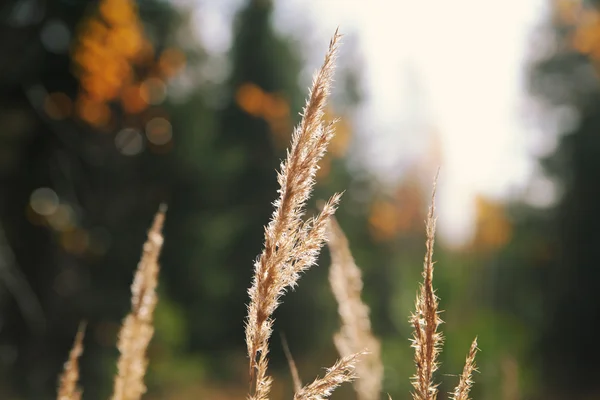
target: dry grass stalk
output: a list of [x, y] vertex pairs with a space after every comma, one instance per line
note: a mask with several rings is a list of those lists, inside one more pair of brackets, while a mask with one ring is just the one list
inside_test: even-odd
[[293, 133], [291, 147], [278, 175], [279, 188], [279, 198], [274, 202], [275, 209], [271, 220], [265, 230], [265, 242], [264, 249], [255, 264], [254, 278], [249, 291], [250, 302], [246, 324], [246, 341], [248, 350], [251, 385], [254, 389], [251, 399], [267, 399], [270, 390], [271, 380], [266, 374], [268, 363], [269, 339], [272, 333], [273, 313], [279, 304], [279, 300], [287, 288], [292, 288], [297, 284], [300, 274], [314, 264], [326, 237], [326, 227], [328, 219], [335, 211], [340, 195], [336, 194], [326, 204], [320, 214], [303, 223], [305, 204], [312, 191], [319, 161], [323, 156], [334, 133], [333, 124], [323, 122], [324, 111], [331, 84], [338, 43], [340, 36], [336, 30], [323, 64], [315, 76], [300, 124]]
[[132, 286], [132, 309], [129, 315], [125, 318], [119, 333], [118, 347], [120, 354], [117, 366], [118, 372], [115, 378], [112, 400], [139, 400], [146, 389], [143, 379], [147, 368], [146, 350], [154, 333], [153, 322], [153, 314], [157, 301], [156, 289], [158, 282], [159, 265], [158, 260], [163, 242], [162, 229], [164, 222], [166, 209], [166, 205], [162, 205], [156, 215], [148, 234], [148, 238], [143, 248], [143, 253], [136, 272]]
[[451, 394], [450, 398], [453, 400], [469, 400], [469, 393], [473, 383], [472, 377], [472, 373], [476, 371], [475, 358], [477, 350], [477, 338], [475, 338], [472, 343], [468, 354], [466, 360], [464, 368], [462, 373], [460, 377], [459, 383], [455, 389]]
[[341, 330], [334, 337], [334, 342], [342, 358], [367, 348], [369, 352], [356, 367], [358, 378], [354, 384], [359, 400], [374, 400], [380, 398], [383, 375], [383, 365], [381, 359], [381, 344], [372, 334], [368, 306], [362, 302], [361, 295], [363, 284], [361, 273], [352, 256], [346, 236], [334, 217], [330, 217], [328, 234], [328, 245], [330, 249], [332, 262], [329, 277], [331, 287], [338, 304], [338, 311], [342, 324]]
[[426, 254], [424, 260], [423, 280], [416, 301], [416, 311], [410, 316], [410, 321], [414, 328], [412, 346], [415, 350], [416, 373], [412, 378], [412, 384], [414, 388], [413, 400], [435, 400], [438, 392], [437, 385], [433, 383], [433, 374], [438, 368], [439, 364], [437, 360], [443, 340], [442, 334], [437, 330], [442, 321], [439, 316], [438, 305], [438, 299], [434, 291], [432, 283], [434, 266], [433, 257], [433, 252], [436, 222], [434, 215], [435, 211], [435, 193], [437, 180], [436, 176], [433, 189], [431, 203], [426, 221]]
[[360, 357], [366, 353], [361, 352], [350, 355], [339, 360], [330, 368], [328, 368], [324, 377], [315, 379], [313, 382], [305, 386], [294, 395], [294, 400], [320, 400], [328, 398], [338, 386], [343, 383], [352, 381], [356, 378], [355, 369]]
[[295, 362], [289, 347], [287, 340], [282, 333], [281, 337], [283, 349], [289, 366], [294, 386], [294, 391], [297, 392], [301, 390], [302, 386], [302, 382]]
[[73, 346], [70, 352], [68, 360], [65, 364], [63, 373], [60, 378], [57, 400], [81, 400], [81, 391], [78, 387], [79, 373], [79, 368], [78, 364], [79, 358], [83, 352], [83, 341], [85, 330], [85, 323], [80, 324], [80, 325], [74, 341]]

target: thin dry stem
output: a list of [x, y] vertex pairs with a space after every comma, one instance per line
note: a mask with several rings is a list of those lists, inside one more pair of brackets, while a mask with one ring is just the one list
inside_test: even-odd
[[119, 333], [118, 347], [120, 354], [117, 366], [118, 372], [115, 378], [112, 400], [139, 400], [146, 389], [143, 379], [147, 368], [146, 351], [154, 332], [153, 323], [153, 314], [157, 301], [156, 289], [158, 282], [159, 265], [158, 260], [163, 243], [162, 228], [164, 223], [166, 208], [165, 204], [161, 206], [148, 233], [148, 238], [143, 248], [143, 253], [136, 272], [132, 286], [132, 309], [130, 313], [125, 319]]
[[438, 299], [434, 291], [432, 282], [434, 265], [433, 258], [433, 250], [436, 224], [435, 213], [435, 195], [437, 179], [437, 175], [434, 184], [430, 206], [426, 222], [426, 254], [424, 260], [423, 280], [416, 301], [416, 311], [411, 316], [410, 321], [414, 328], [414, 335], [412, 340], [412, 346], [415, 350], [416, 373], [412, 378], [412, 383], [415, 390], [412, 394], [414, 400], [435, 400], [438, 392], [437, 386], [433, 381], [433, 374], [438, 368], [439, 364], [437, 360], [443, 339], [441, 332], [438, 332], [438, 328], [442, 321], [439, 316], [438, 305]]
[[283, 349], [289, 366], [294, 386], [294, 391], [297, 392], [301, 390], [302, 386], [302, 382], [295, 362], [289, 347], [287, 340], [282, 333], [281, 337]]
[[333, 125], [324, 123], [323, 118], [326, 101], [330, 91], [338, 43], [340, 36], [336, 30], [323, 64], [315, 76], [300, 124], [293, 133], [291, 147], [278, 175], [279, 189], [279, 197], [274, 203], [275, 209], [271, 220], [265, 230], [265, 240], [264, 249], [255, 264], [254, 278], [249, 291], [250, 302], [246, 324], [246, 340], [248, 351], [251, 386], [255, 389], [250, 399], [268, 399], [271, 381], [266, 374], [268, 363], [268, 342], [272, 332], [273, 321], [272, 316], [279, 303], [280, 298], [287, 288], [292, 288], [297, 284], [300, 274], [315, 263], [326, 236], [326, 224], [328, 219], [335, 211], [340, 195], [334, 195], [325, 206], [319, 215], [303, 222], [306, 202], [312, 191], [319, 161], [323, 156], [334, 133]]
[[356, 367], [358, 379], [353, 383], [359, 400], [372, 400], [379, 399], [382, 385], [383, 373], [383, 365], [381, 359], [381, 346], [379, 340], [374, 337], [371, 330], [371, 324], [369, 316], [370, 311], [368, 307], [361, 299], [363, 284], [361, 273], [352, 256], [346, 236], [333, 216], [329, 220], [328, 239], [332, 262], [330, 269], [329, 279], [331, 287], [338, 304], [338, 312], [342, 323], [341, 330], [334, 337], [334, 342], [341, 356], [344, 357], [366, 348], [369, 352]]
[[356, 378], [355, 371], [356, 365], [360, 356], [367, 354], [364, 352], [352, 354], [337, 361], [332, 367], [328, 369], [324, 377], [315, 379], [312, 383], [305, 386], [294, 395], [294, 400], [320, 400], [328, 398], [338, 386], [343, 383], [352, 381]]
[[472, 375], [474, 371], [477, 371], [475, 363], [475, 358], [477, 350], [477, 336], [473, 341], [466, 359], [465, 365], [462, 373], [460, 377], [459, 383], [455, 389], [451, 394], [450, 398], [453, 400], [469, 400], [469, 393], [473, 384]]
[[64, 364], [64, 371], [60, 378], [57, 400], [80, 400], [82, 392], [78, 387], [79, 373], [79, 369], [78, 362], [80, 357], [83, 352], [83, 342], [86, 323], [81, 323], [78, 329], [72, 348], [70, 352], [68, 361]]

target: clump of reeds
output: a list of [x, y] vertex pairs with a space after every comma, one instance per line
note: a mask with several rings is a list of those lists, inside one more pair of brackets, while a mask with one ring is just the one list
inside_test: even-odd
[[[267, 375], [269, 344], [274, 322], [273, 315], [285, 291], [296, 286], [301, 273], [314, 265], [324, 243], [328, 238], [332, 259], [330, 283], [337, 301], [342, 327], [333, 339], [342, 358], [327, 370], [323, 377], [303, 386], [287, 345], [283, 344], [293, 373], [295, 391], [294, 400], [319, 400], [327, 398], [340, 384], [357, 379], [355, 387], [359, 400], [374, 400], [380, 397], [383, 374], [380, 343], [372, 333], [368, 306], [361, 300], [362, 284], [361, 273], [352, 256], [347, 239], [333, 216], [341, 194], [334, 194], [315, 217], [303, 220], [306, 203], [312, 192], [319, 161], [323, 156], [334, 133], [333, 123], [324, 121], [324, 109], [331, 86], [335, 59], [340, 36], [336, 30], [322, 66], [315, 75], [299, 126], [294, 130], [291, 146], [278, 174], [279, 194], [271, 220], [265, 229], [264, 248], [254, 265], [254, 278], [248, 291], [250, 299], [245, 328], [247, 349], [249, 358], [250, 387], [249, 400], [268, 400], [272, 379]], [[162, 205], [150, 229], [132, 286], [132, 310], [122, 323], [118, 341], [119, 356], [112, 400], [139, 400], [146, 390], [144, 379], [147, 366], [146, 351], [153, 334], [153, 313], [157, 303], [158, 261], [163, 241], [162, 230], [166, 208]], [[442, 322], [439, 316], [438, 299], [433, 288], [433, 250], [435, 234], [435, 183], [426, 223], [426, 249], [422, 283], [417, 294], [416, 309], [410, 318], [414, 331], [412, 342], [416, 372], [412, 379], [414, 400], [435, 400], [438, 390], [433, 378], [439, 364], [437, 360], [443, 339], [438, 329]], [[81, 400], [81, 392], [77, 386], [79, 375], [78, 360], [83, 350], [83, 324], [79, 330], [59, 384], [58, 400]], [[476, 338], [472, 344], [456, 389], [450, 395], [453, 400], [468, 400], [477, 346]]]

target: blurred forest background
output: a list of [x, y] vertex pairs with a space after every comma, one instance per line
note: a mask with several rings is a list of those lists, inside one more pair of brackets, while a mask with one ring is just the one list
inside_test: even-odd
[[[262, 248], [263, 227], [268, 221], [277, 190], [275, 175], [307, 92], [301, 77], [306, 68], [303, 38], [282, 34], [273, 27], [273, 0], [247, 0], [234, 3], [230, 50], [216, 55], [206, 50], [193, 27], [202, 5], [154, 0], [7, 0], [0, 4], [0, 399], [55, 399], [56, 381], [81, 319], [89, 321], [81, 370], [85, 399], [108, 398], [115, 370], [117, 329], [129, 306], [129, 288], [149, 223], [161, 202], [168, 203], [155, 338], [149, 352], [148, 399], [244, 399], [248, 381], [243, 326], [253, 261]], [[537, 160], [540, 174], [560, 188], [557, 201], [537, 207], [518, 199], [503, 203], [480, 195], [476, 204], [474, 237], [461, 246], [437, 246], [436, 286], [441, 299], [446, 339], [440, 375], [442, 399], [454, 387], [472, 337], [479, 335], [479, 353], [474, 399], [600, 399], [600, 351], [596, 338], [600, 304], [595, 295], [600, 272], [600, 104], [600, 10], [596, 1], [547, 0], [549, 10], [528, 42], [533, 50], [526, 83], [537, 105], [531, 115], [543, 129], [549, 150]], [[397, 182], [384, 184], [374, 173], [351, 162], [352, 154], [359, 151], [354, 115], [362, 100], [361, 56], [352, 44], [356, 37], [347, 30], [329, 116], [341, 118], [336, 136], [318, 177], [316, 200], [346, 189], [338, 215], [365, 279], [365, 299], [371, 308], [375, 334], [382, 340], [385, 369], [384, 390], [396, 398], [408, 398], [413, 367], [408, 316], [413, 307], [424, 251], [424, 218], [433, 177], [443, 158], [434, 140], [426, 157], [406, 170]], [[272, 350], [275, 398], [291, 397], [292, 387], [278, 332], [286, 335], [304, 381], [311, 380], [337, 357], [331, 335], [339, 328], [336, 307], [328, 286], [328, 255], [325, 249], [319, 266], [309, 271], [278, 311]], [[336, 398], [352, 398], [351, 388], [345, 387]]]

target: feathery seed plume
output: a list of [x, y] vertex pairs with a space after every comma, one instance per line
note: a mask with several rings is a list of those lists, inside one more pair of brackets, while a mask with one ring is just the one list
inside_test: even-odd
[[291, 146], [278, 174], [279, 190], [279, 197], [274, 203], [275, 208], [271, 220], [265, 229], [265, 239], [264, 248], [255, 265], [253, 282], [248, 292], [250, 299], [245, 331], [248, 351], [251, 387], [255, 388], [250, 398], [257, 400], [267, 399], [270, 390], [271, 380], [266, 374], [268, 363], [269, 339], [272, 333], [273, 314], [285, 289], [295, 287], [301, 273], [314, 264], [325, 239], [327, 220], [335, 211], [340, 195], [336, 194], [327, 202], [320, 214], [303, 222], [306, 202], [312, 191], [319, 161], [326, 152], [327, 146], [334, 134], [333, 124], [323, 122], [324, 108], [330, 91], [338, 43], [341, 36], [336, 30], [322, 66], [315, 76], [300, 123], [293, 133]]
[[83, 341], [86, 323], [81, 323], [78, 329], [68, 360], [65, 364], [63, 373], [60, 378], [59, 383], [58, 395], [57, 400], [81, 400], [81, 390], [77, 388], [79, 377], [79, 368], [78, 364], [79, 358], [83, 352]]
[[380, 398], [383, 375], [383, 367], [380, 351], [380, 342], [372, 334], [368, 307], [361, 299], [363, 284], [360, 268], [356, 264], [350, 250], [347, 238], [333, 215], [329, 220], [328, 233], [328, 244], [331, 255], [331, 264], [329, 276], [330, 285], [338, 304], [338, 311], [342, 324], [341, 330], [334, 337], [334, 342], [341, 356], [344, 357], [366, 348], [369, 352], [356, 367], [358, 379], [353, 383], [359, 400], [375, 400]]
[[433, 375], [439, 365], [437, 359], [443, 339], [441, 332], [438, 332], [438, 328], [442, 321], [439, 316], [438, 305], [438, 299], [434, 291], [432, 282], [434, 265], [433, 258], [433, 251], [436, 223], [435, 214], [435, 196], [437, 180], [437, 174], [433, 186], [431, 202], [426, 221], [426, 254], [424, 260], [423, 280], [416, 301], [416, 311], [410, 316], [410, 321], [414, 328], [414, 333], [411, 346], [415, 349], [414, 359], [416, 366], [416, 373], [412, 378], [412, 384], [414, 388], [412, 395], [414, 400], [435, 400], [438, 392], [437, 385], [433, 383]]
[[458, 385], [452, 393], [450, 393], [452, 400], [469, 400], [469, 393], [473, 383], [472, 376], [473, 371], [477, 371], [475, 363], [475, 358], [477, 350], [477, 338], [475, 338], [472, 343], [468, 354], [466, 360]]
[[313, 382], [305, 386], [294, 395], [294, 400], [322, 400], [328, 398], [338, 386], [343, 383], [352, 381], [356, 378], [355, 371], [356, 365], [360, 356], [367, 354], [364, 352], [352, 354], [339, 360], [330, 368], [328, 368], [324, 377], [315, 379]]
[[143, 248], [143, 253], [136, 272], [132, 286], [132, 309], [129, 315], [124, 320], [119, 333], [118, 346], [120, 355], [117, 366], [118, 372], [115, 378], [112, 400], [139, 400], [146, 389], [143, 379], [147, 368], [146, 350], [154, 333], [153, 322], [153, 314], [157, 301], [156, 289], [158, 282], [159, 265], [158, 260], [163, 242], [162, 228], [164, 223], [166, 207], [163, 203], [156, 215], [148, 234], [148, 238]]

